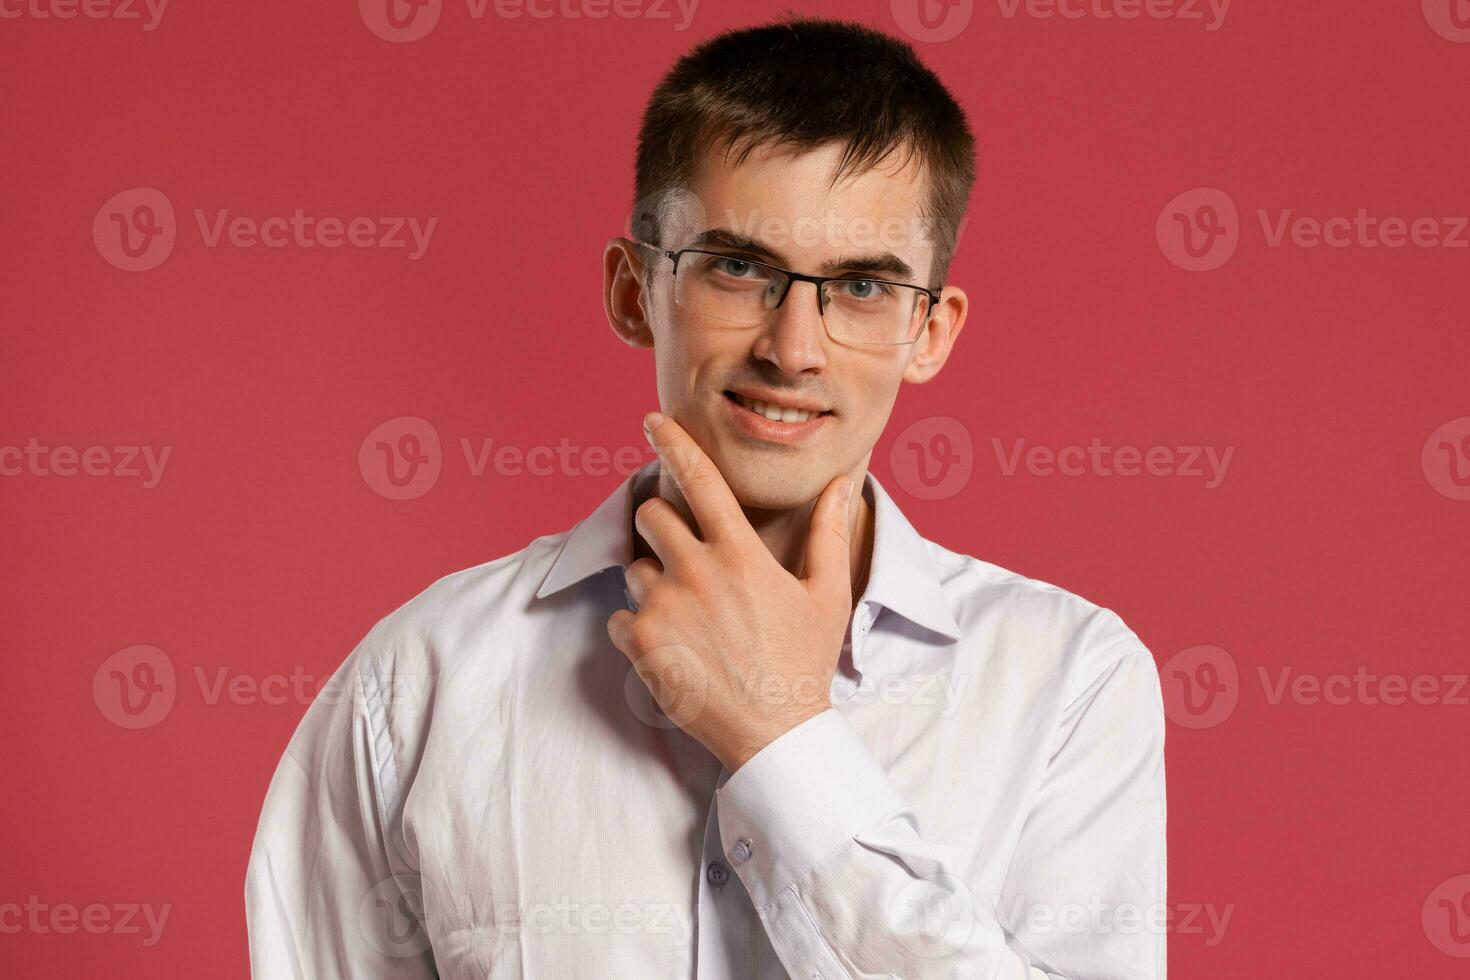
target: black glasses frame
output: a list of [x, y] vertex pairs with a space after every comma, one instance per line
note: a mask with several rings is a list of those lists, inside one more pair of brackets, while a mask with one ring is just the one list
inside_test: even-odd
[[905, 346], [916, 342], [922, 334], [922, 326], [927, 323], [940, 299], [940, 293], [912, 283], [905, 283], [864, 276], [847, 275], [837, 276], [814, 276], [800, 273], [757, 260], [738, 255], [701, 248], [666, 249], [649, 243], [630, 239], [633, 243], [670, 259], [673, 264], [673, 273], [676, 278], [681, 257], [688, 253], [702, 254], [746, 263], [779, 273], [787, 278], [787, 285], [773, 309], [779, 309], [791, 292], [791, 284], [797, 282], [814, 283], [819, 313], [826, 327], [823, 285], [829, 282], [865, 282], [911, 289], [928, 296], [929, 306], [913, 338], [899, 342], [847, 340], [841, 342], [867, 344], [873, 346]]

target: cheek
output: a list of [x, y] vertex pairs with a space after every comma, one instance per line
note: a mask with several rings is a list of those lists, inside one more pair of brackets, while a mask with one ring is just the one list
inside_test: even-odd
[[849, 393], [848, 402], [851, 416], [859, 421], [858, 428], [866, 435], [875, 439], [887, 423], [901, 383], [905, 363], [903, 359], [886, 359], [880, 363], [867, 363], [852, 369], [851, 382], [847, 387]]
[[705, 330], [682, 328], [676, 324], [672, 329], [663, 329], [656, 334], [655, 357], [660, 389], [671, 395], [677, 393], [679, 398], [702, 397], [711, 393], [703, 390], [717, 385], [732, 373], [731, 368], [749, 357], [751, 346], [748, 332], [733, 330]]
[[714, 346], [708, 337], [698, 332], [665, 323], [655, 334], [654, 348], [657, 385], [661, 402], [672, 412], [705, 397], [704, 387], [711, 385], [719, 374], [719, 365], [727, 363], [722, 351]]

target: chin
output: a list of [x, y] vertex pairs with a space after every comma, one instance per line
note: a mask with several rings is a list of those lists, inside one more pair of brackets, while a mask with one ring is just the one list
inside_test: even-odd
[[763, 461], [745, 466], [735, 463], [727, 470], [721, 461], [716, 461], [737, 501], [746, 508], [766, 510], [781, 510], [797, 508], [809, 504], [819, 496], [831, 478], [824, 479], [801, 472], [793, 461], [789, 474], [781, 464]]

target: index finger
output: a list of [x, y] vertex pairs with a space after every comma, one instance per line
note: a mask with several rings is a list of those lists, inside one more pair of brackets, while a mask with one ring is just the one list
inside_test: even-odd
[[753, 532], [739, 504], [720, 471], [699, 446], [672, 418], [655, 411], [644, 416], [644, 432], [683, 495], [706, 541], [714, 541], [734, 538], [747, 531]]

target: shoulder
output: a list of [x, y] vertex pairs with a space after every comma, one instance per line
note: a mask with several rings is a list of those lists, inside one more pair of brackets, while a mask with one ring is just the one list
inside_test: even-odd
[[1140, 637], [1117, 612], [1059, 586], [926, 541], [938, 575], [968, 647], [976, 655], [999, 657], [1013, 662], [1006, 666], [1029, 670], [1055, 688], [1064, 702], [1069, 702], [1124, 663], [1153, 665], [1153, 657]]
[[458, 668], [466, 657], [483, 648], [487, 637], [505, 638], [522, 626], [536, 592], [570, 531], [564, 531], [536, 538], [517, 551], [440, 577], [373, 625], [354, 652], [363, 670], [428, 670], [437, 673]]

